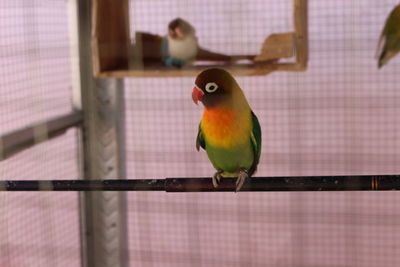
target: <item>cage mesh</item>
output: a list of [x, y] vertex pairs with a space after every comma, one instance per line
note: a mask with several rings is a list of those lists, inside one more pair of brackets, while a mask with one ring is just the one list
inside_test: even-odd
[[[32, 1], [17, 1], [1, 0], [0, 6], [0, 134], [8, 133], [71, 111], [71, 84], [67, 8], [66, 1], [48, 1], [44, 0]], [[78, 195], [74, 193], [48, 192], [1, 192], [0, 197], [0, 267], [49, 266], [80, 266]], [[32, 147], [0, 162], [0, 180], [78, 179], [77, 142], [77, 130], [70, 130], [64, 135]]]
[[[0, 266], [8, 267], [43, 266], [80, 266], [78, 194], [73, 192], [2, 192], [0, 196]], [[2, 180], [29, 180], [78, 179], [76, 130], [71, 130], [65, 135], [35, 146], [12, 157], [0, 163], [0, 176]]]
[[71, 84], [68, 31], [67, 8], [66, 1], [49, 1], [41, 0], [37, 1], [5, 0], [0, 2], [0, 56], [1, 60], [0, 71], [0, 123], [0, 134], [14, 130], [36, 122], [66, 113], [71, 110]]
[[[264, 77], [236, 77], [260, 121], [263, 132], [263, 144], [261, 160], [256, 176], [274, 176], [388, 174], [398, 174], [400, 109], [398, 105], [400, 98], [398, 69], [400, 62], [397, 57], [380, 71], [374, 58], [378, 39], [387, 16], [397, 1], [319, 1], [309, 0], [309, 37], [310, 59], [307, 71], [299, 73], [277, 72]], [[131, 265], [154, 266], [397, 266], [400, 259], [398, 229], [400, 214], [396, 204], [400, 197], [396, 192], [371, 193], [367, 192], [263, 193], [199, 193], [169, 194], [152, 192], [129, 194], [129, 248]], [[195, 148], [195, 139], [203, 108], [195, 106], [190, 99], [194, 78], [170, 78], [138, 79], [126, 79], [126, 112], [127, 172], [129, 178], [210, 177], [214, 171], [204, 151], [198, 153]], [[264, 38], [272, 33], [292, 31], [292, 1], [149, 1], [131, 0], [130, 5], [131, 31], [145, 31], [164, 35], [169, 21], [176, 17], [182, 17], [192, 23], [196, 28], [200, 43], [204, 48], [223, 53], [258, 53]]]
[[[263, 132], [263, 148], [257, 176], [347, 175], [358, 174], [398, 174], [400, 109], [399, 73], [400, 59], [396, 58], [378, 72], [374, 56], [378, 38], [387, 15], [397, 2], [393, 0], [310, 1], [308, 10], [310, 59], [307, 71], [299, 73], [276, 72], [264, 77], [236, 77], [260, 121]], [[128, 192], [128, 234], [129, 266], [327, 266], [395, 267], [400, 260], [399, 247], [400, 210], [396, 207], [400, 197], [396, 192], [230, 193], [182, 193]], [[71, 111], [71, 83], [66, 1], [8, 1], [0, 1], [0, 134]], [[193, 104], [189, 96], [195, 79], [191, 78], [139, 78], [125, 79], [127, 178], [210, 177], [214, 171], [204, 151], [195, 151], [195, 139], [203, 108]], [[179, 15], [196, 26], [201, 46], [217, 52], [229, 54], [257, 54], [265, 37], [270, 34], [292, 31], [292, 1], [233, 0], [194, 1], [130, 0], [130, 9], [132, 36], [136, 30], [165, 35], [168, 22]], [[51, 192], [12, 192], [0, 194], [0, 266], [80, 266], [77, 193]], [[66, 134], [26, 150], [0, 163], [0, 179], [78, 179], [76, 130], [69, 130]]]

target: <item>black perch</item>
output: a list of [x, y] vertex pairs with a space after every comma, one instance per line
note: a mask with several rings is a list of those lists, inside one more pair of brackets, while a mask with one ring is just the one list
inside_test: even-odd
[[[178, 192], [220, 192], [235, 191], [235, 186], [236, 178], [224, 178], [218, 188], [213, 187], [211, 178], [167, 178], [163, 179], [138, 179], [116, 180], [10, 180], [0, 181], [0, 191], [155, 191]], [[293, 177], [256, 177], [248, 179], [240, 191], [339, 191], [400, 190], [400, 175], [380, 175], [366, 176], [315, 176]]]

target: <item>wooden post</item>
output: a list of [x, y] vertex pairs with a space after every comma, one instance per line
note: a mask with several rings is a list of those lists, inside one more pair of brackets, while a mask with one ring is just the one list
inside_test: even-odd
[[93, 71], [95, 75], [107, 70], [126, 69], [128, 68], [130, 42], [129, 13], [128, 0], [93, 0], [92, 5], [92, 40], [93, 62]]
[[308, 17], [307, 13], [308, 7], [308, 0], [294, 0], [294, 19], [295, 35], [296, 59], [297, 65], [299, 70], [304, 70], [307, 68], [308, 56]]

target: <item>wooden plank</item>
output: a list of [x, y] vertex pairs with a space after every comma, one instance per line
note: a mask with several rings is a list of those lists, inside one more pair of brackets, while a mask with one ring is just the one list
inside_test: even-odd
[[294, 33], [290, 32], [291, 33], [286, 33], [272, 34], [266, 38], [262, 46], [260, 55], [256, 56], [254, 60], [257, 61], [264, 61], [277, 59], [284, 58], [289, 58], [294, 56]]
[[229, 62], [234, 63], [235, 61], [244, 60], [253, 60], [255, 56], [256, 55], [227, 55], [219, 53], [214, 52], [209, 50], [207, 50], [201, 47], [199, 47], [198, 56], [197, 54], [196, 60], [201, 61], [212, 61]]
[[129, 15], [128, 0], [93, 0], [92, 9], [92, 39], [93, 71], [95, 75], [103, 71], [121, 68], [128, 68], [129, 50], [130, 44]]
[[43, 142], [60, 135], [64, 133], [71, 127], [79, 125], [82, 121], [83, 117], [81, 111], [75, 111], [75, 112], [65, 115], [43, 122], [32, 125], [28, 127], [11, 132], [0, 136], [0, 144], [2, 144], [2, 147], [0, 147], [0, 161], [8, 158], [16, 153], [28, 148], [36, 144]]
[[145, 67], [144, 69], [140, 69], [118, 70], [108, 71], [101, 73], [99, 77], [104, 78], [116, 77], [116, 78], [139, 77], [194, 77], [200, 73], [203, 70], [210, 67], [218, 67], [223, 68], [228, 71], [235, 76], [244, 76], [265, 75], [277, 70], [282, 71], [299, 71], [299, 66], [295, 63], [264, 63], [260, 64], [252, 64], [244, 65], [246, 64], [237, 65], [239, 64], [221, 65], [210, 65], [194, 66], [182, 69], [174, 69], [163, 67]]
[[164, 67], [150, 68], [145, 68], [141, 70], [136, 69], [111, 71], [102, 73], [101, 76], [105, 78], [108, 77], [193, 77], [199, 74], [203, 70], [210, 67], [220, 67], [225, 69], [230, 72], [235, 76], [246, 75], [264, 75], [275, 70], [275, 67], [271, 65], [269, 68], [262, 66], [256, 68], [253, 66], [225, 65], [207, 65], [203, 66], [195, 66], [182, 69], [173, 69]]
[[307, 66], [308, 58], [308, 17], [307, 13], [308, 5], [308, 0], [294, 0], [294, 11], [293, 18], [295, 30], [296, 61], [298, 65], [299, 70], [306, 70]]

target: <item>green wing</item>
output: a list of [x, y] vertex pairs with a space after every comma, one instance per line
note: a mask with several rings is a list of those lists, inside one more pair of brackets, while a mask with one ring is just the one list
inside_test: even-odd
[[252, 122], [253, 126], [251, 136], [251, 140], [253, 148], [254, 154], [254, 161], [252, 166], [249, 171], [250, 176], [256, 171], [257, 167], [260, 157], [261, 153], [262, 139], [261, 128], [258, 119], [255, 114], [251, 111]]
[[396, 6], [390, 14], [387, 19], [378, 44], [378, 66], [379, 68], [386, 64], [386, 63], [400, 51], [400, 26], [399, 28], [400, 20], [400, 5]]
[[201, 121], [198, 128], [198, 134], [196, 140], [196, 149], [199, 150], [201, 146], [204, 150], [205, 148], [205, 142], [203, 134], [201, 128]]
[[382, 36], [389, 36], [393, 34], [398, 35], [400, 32], [399, 24], [400, 22], [400, 5], [398, 5], [392, 10], [387, 19], [385, 23], [384, 30], [383, 28]]

